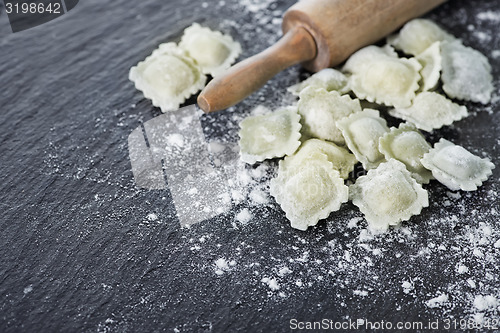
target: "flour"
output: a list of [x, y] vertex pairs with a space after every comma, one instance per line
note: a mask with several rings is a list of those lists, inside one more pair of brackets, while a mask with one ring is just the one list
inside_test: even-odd
[[253, 216], [251, 212], [250, 212], [248, 208], [245, 208], [239, 212], [236, 216], [236, 220], [239, 222], [243, 224], [246, 224], [252, 220]]
[[428, 300], [425, 304], [429, 307], [431, 308], [435, 308], [443, 306], [444, 304], [448, 302], [449, 298], [447, 294], [442, 294], [440, 295]]
[[483, 311], [498, 306], [498, 301], [495, 296], [489, 295], [484, 296], [480, 295], [477, 295], [474, 299], [473, 303], [476, 308], [481, 311]]

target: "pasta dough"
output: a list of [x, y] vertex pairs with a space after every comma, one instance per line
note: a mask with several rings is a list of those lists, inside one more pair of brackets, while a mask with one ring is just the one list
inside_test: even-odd
[[164, 112], [175, 110], [189, 97], [201, 89], [205, 86], [206, 78], [201, 72], [200, 69], [192, 59], [187, 56], [185, 52], [178, 48], [175, 43], [162, 44], [149, 56], [145, 59], [129, 70], [129, 79], [135, 83], [136, 89], [142, 91], [145, 97], [151, 100], [153, 105], [160, 108]]
[[385, 230], [391, 225], [397, 225], [402, 221], [406, 221], [412, 216], [420, 213], [423, 207], [429, 206], [427, 191], [411, 177], [409, 172], [402, 163], [391, 158], [388, 162], [380, 164], [376, 169], [369, 170], [366, 176], [359, 177], [354, 185], [350, 186], [350, 198], [355, 206], [356, 205], [364, 215], [371, 228]]
[[412, 106], [408, 108], [398, 108], [394, 110], [390, 110], [389, 113], [395, 117], [400, 118], [413, 123], [419, 128], [426, 131], [431, 131], [434, 129], [438, 129], [445, 125], [450, 125], [455, 121], [462, 119], [468, 115], [467, 108], [454, 103], [442, 95], [434, 92], [422, 92], [416, 96]]
[[492, 174], [492, 170], [495, 166], [489, 159], [476, 156], [471, 153], [464, 148], [442, 138], [429, 153], [425, 154], [422, 160], [422, 164], [427, 168], [432, 171], [433, 176], [440, 182], [452, 190], [474, 191]]
[[270, 193], [276, 200], [286, 214], [286, 216], [290, 221], [292, 227], [301, 230], [305, 230], [310, 226], [314, 226], [320, 220], [328, 217], [330, 213], [339, 209], [342, 203], [347, 202], [348, 198], [348, 187], [344, 185], [344, 181], [340, 176], [338, 171], [334, 170], [332, 163], [324, 159], [318, 158], [309, 160], [305, 165], [284, 169], [283, 166], [283, 161], [281, 161], [277, 177], [271, 180], [270, 185]]
[[385, 160], [384, 156], [379, 150], [379, 138], [389, 131], [385, 119], [381, 118], [378, 110], [366, 109], [361, 112], [356, 113], [337, 122], [337, 126], [342, 132], [348, 147], [362, 164], [365, 169], [371, 169], [376, 167]]
[[300, 118], [295, 107], [288, 107], [269, 114], [250, 117], [248, 117], [239, 124], [241, 128], [239, 132], [240, 139], [239, 143], [241, 160], [247, 163], [252, 164], [268, 159], [293, 154], [300, 145], [300, 127]]
[[420, 91], [426, 91], [434, 89], [437, 85], [439, 81], [442, 67], [441, 64], [442, 60], [440, 46], [440, 42], [434, 42], [431, 46], [421, 53], [416, 57], [423, 67], [420, 72], [422, 79], [423, 83]]
[[348, 84], [348, 80], [346, 76], [341, 72], [332, 68], [326, 68], [312, 75], [307, 79], [292, 86], [287, 89], [288, 91], [297, 96], [299, 95], [301, 91], [307, 87], [323, 88], [327, 91], [335, 90], [342, 94], [349, 91]]
[[478, 51], [463, 45], [458, 41], [450, 43], [442, 43], [442, 75], [443, 89], [448, 96], [454, 98], [487, 104], [491, 99], [491, 95], [494, 89], [492, 81], [491, 67], [486, 57]]
[[419, 87], [418, 83], [421, 78], [419, 72], [422, 67], [418, 61], [414, 58], [409, 59], [403, 58], [398, 58], [394, 52], [387, 48], [379, 48], [375, 46], [370, 46], [357, 51], [346, 63], [343, 69], [353, 74], [349, 78], [349, 85], [358, 98], [390, 106], [405, 107], [409, 106]]
[[424, 51], [435, 42], [440, 41], [452, 41], [457, 39], [445, 31], [432, 21], [427, 19], [413, 19], [405, 24], [401, 29], [399, 33], [388, 38], [388, 43], [408, 54], [414, 55], [418, 55]]
[[423, 157], [431, 148], [430, 144], [426, 141], [424, 137], [412, 123], [401, 123], [399, 128], [392, 127], [390, 131], [382, 136], [379, 141], [379, 149], [384, 155], [387, 160], [395, 159], [405, 164], [406, 168], [410, 171], [412, 176], [420, 183], [426, 184], [433, 178], [431, 172], [422, 165], [421, 160]]
[[321, 159], [326, 160], [332, 163], [334, 169], [339, 172], [341, 178], [346, 179], [349, 177], [349, 173], [353, 171], [354, 165], [358, 162], [355, 156], [348, 151], [348, 150], [333, 143], [317, 139], [309, 139], [303, 143], [298, 151], [294, 154], [285, 158], [282, 164], [282, 169], [286, 170], [295, 167], [305, 165], [309, 160]]
[[300, 94], [300, 98], [298, 104], [298, 110], [302, 118], [304, 133], [312, 137], [318, 138], [334, 142], [341, 145], [345, 142], [340, 131], [335, 124], [336, 121], [355, 112], [361, 111], [361, 107], [357, 99], [353, 100], [347, 95], [342, 96], [336, 91], [329, 92], [322, 88], [306, 87]]
[[183, 49], [187, 52], [189, 56], [194, 58], [205, 74], [210, 74], [215, 77], [228, 68], [234, 62], [241, 52], [241, 47], [239, 43], [234, 41], [229, 35], [224, 35], [218, 31], [214, 31], [195, 23], [186, 29], [179, 45]]

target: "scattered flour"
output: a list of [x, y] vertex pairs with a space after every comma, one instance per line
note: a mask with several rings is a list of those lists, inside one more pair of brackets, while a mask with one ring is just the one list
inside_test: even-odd
[[239, 212], [236, 216], [236, 220], [239, 222], [243, 224], [246, 224], [252, 220], [253, 216], [251, 212], [250, 212], [248, 208], [245, 208]]
[[280, 287], [276, 279], [274, 278], [269, 278], [266, 277], [262, 278], [261, 282], [268, 285], [269, 288], [273, 291], [279, 290], [280, 288]]
[[473, 303], [475, 307], [476, 308], [481, 311], [488, 310], [488, 309], [496, 307], [498, 305], [498, 301], [495, 296], [489, 295], [484, 296], [480, 295], [477, 295], [474, 299]]
[[428, 300], [425, 304], [429, 307], [431, 308], [435, 308], [440, 307], [447, 303], [449, 298], [447, 294], [442, 294], [438, 296]]

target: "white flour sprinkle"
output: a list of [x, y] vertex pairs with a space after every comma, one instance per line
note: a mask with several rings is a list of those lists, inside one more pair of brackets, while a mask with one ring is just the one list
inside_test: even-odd
[[494, 296], [490, 295], [483, 296], [481, 295], [477, 295], [474, 299], [473, 303], [476, 308], [481, 311], [496, 307], [498, 305], [498, 301], [497, 300]]
[[448, 298], [449, 299], [447, 294], [442, 294], [438, 296], [428, 300], [425, 304], [429, 307], [431, 308], [435, 308], [443, 306], [444, 304], [448, 302]]
[[239, 212], [236, 216], [236, 220], [239, 222], [243, 224], [246, 224], [251, 221], [253, 216], [251, 212], [250, 212], [248, 208], [245, 208]]
[[274, 278], [270, 278], [264, 277], [266, 278], [262, 278], [261, 282], [268, 285], [269, 288], [273, 291], [279, 290], [280, 288], [280, 287], [276, 279]]

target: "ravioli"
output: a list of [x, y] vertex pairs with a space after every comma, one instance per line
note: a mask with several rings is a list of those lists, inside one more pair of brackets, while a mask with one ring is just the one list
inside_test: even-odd
[[442, 75], [443, 89], [449, 97], [454, 98], [487, 104], [491, 100], [491, 96], [494, 89], [493, 85], [492, 70], [487, 58], [480, 52], [464, 45], [458, 41], [450, 43], [442, 43]]
[[348, 84], [348, 80], [346, 76], [341, 72], [335, 69], [331, 68], [325, 68], [307, 78], [307, 79], [292, 86], [286, 89], [296, 96], [299, 96], [300, 92], [307, 87], [323, 88], [327, 91], [335, 90], [342, 94], [349, 92]]
[[341, 131], [349, 148], [354, 154], [358, 160], [362, 163], [363, 167], [368, 170], [376, 167], [381, 163], [385, 161], [384, 155], [379, 150], [379, 138], [389, 131], [385, 119], [381, 118], [378, 110], [366, 109], [361, 112], [356, 113], [337, 122], [337, 126]]
[[432, 171], [433, 176], [440, 182], [451, 190], [455, 190], [474, 191], [492, 174], [492, 170], [495, 166], [488, 158], [481, 158], [471, 153], [464, 148], [453, 143], [445, 139], [440, 139], [428, 153], [423, 156], [422, 163], [425, 167]]
[[270, 185], [270, 193], [281, 207], [290, 221], [292, 227], [301, 230], [306, 230], [309, 226], [313, 226], [317, 224], [319, 220], [327, 218], [333, 212], [339, 210], [342, 203], [347, 202], [349, 189], [345, 184], [338, 171], [334, 170], [332, 163], [324, 159], [315, 159], [308, 161], [305, 165], [284, 169], [282, 160], [280, 164], [277, 177], [271, 180]]
[[379, 149], [387, 160], [395, 159], [403, 163], [411, 174], [419, 183], [426, 184], [433, 178], [431, 172], [422, 165], [421, 160], [425, 154], [431, 149], [431, 145], [426, 141], [424, 137], [412, 123], [401, 123], [398, 128], [392, 127], [390, 131], [382, 136], [379, 141]]
[[298, 111], [302, 118], [303, 129], [305, 134], [315, 138], [331, 141], [341, 145], [345, 143], [341, 133], [334, 122], [353, 113], [361, 111], [361, 107], [357, 99], [352, 99], [347, 95], [342, 96], [336, 91], [327, 92], [324, 88], [306, 87], [300, 94], [300, 98], [298, 104]]
[[374, 46], [369, 46], [358, 51], [350, 58], [346, 62], [344, 69], [352, 74], [349, 79], [349, 86], [358, 98], [390, 106], [405, 107], [409, 106], [419, 87], [421, 64], [414, 58], [398, 58], [396, 54], [392, 53], [390, 49], [385, 49]]
[[444, 30], [431, 20], [418, 18], [419, 19], [414, 19], [406, 23], [401, 29], [398, 34], [390, 36], [388, 39], [388, 43], [392, 45], [397, 49], [409, 54], [416, 56], [423, 52], [435, 42], [442, 41], [451, 41], [456, 40], [456, 38]]
[[205, 86], [206, 76], [202, 74], [200, 69], [196, 63], [183, 51], [177, 47], [175, 43], [166, 43], [160, 45], [151, 55], [130, 69], [129, 74], [129, 79], [134, 82], [136, 89], [142, 91], [145, 97], [151, 100], [153, 105], [160, 108], [162, 112], [176, 110], [188, 97], [197, 92]]
[[300, 145], [300, 130], [301, 126], [300, 122], [300, 118], [295, 107], [287, 107], [268, 114], [248, 117], [240, 123], [239, 140], [241, 160], [247, 163], [252, 164], [263, 161], [267, 159], [293, 154]]
[[207, 27], [203, 27], [195, 22], [193, 25], [185, 29], [179, 47], [185, 50], [189, 56], [196, 60], [196, 61], [201, 68], [203, 73], [217, 76], [230, 67], [230, 65], [234, 62], [241, 52], [241, 47], [239, 43], [233, 40], [231, 36], [225, 35], [218, 31], [213, 31]]
[[440, 46], [440, 42], [435, 42], [423, 52], [419, 54], [416, 58], [421, 64], [423, 66], [420, 72], [422, 78], [422, 82], [421, 91], [425, 91], [432, 90], [436, 87], [439, 81], [441, 73], [442, 64], [442, 59]]
[[369, 170], [367, 175], [359, 177], [354, 185], [349, 188], [351, 201], [357, 206], [364, 215], [371, 228], [385, 230], [391, 225], [398, 225], [402, 221], [408, 220], [411, 216], [419, 214], [423, 207], [429, 206], [428, 196], [428, 192], [419, 184], [413, 179], [403, 163], [390, 158], [389, 161], [381, 164], [375, 169]]
[[422, 92], [416, 96], [412, 105], [408, 108], [397, 108], [388, 112], [395, 117], [405, 120], [414, 124], [420, 129], [431, 132], [434, 129], [438, 129], [445, 125], [450, 125], [454, 122], [468, 116], [467, 108], [463, 106], [454, 103], [442, 95], [434, 92]]
[[355, 165], [358, 162], [355, 156], [348, 151], [348, 150], [333, 143], [317, 139], [309, 139], [303, 143], [297, 152], [290, 156], [285, 157], [281, 166], [284, 171], [296, 167], [301, 167], [310, 161], [318, 159], [328, 161], [332, 163], [333, 168], [339, 172], [341, 178], [346, 179], [349, 177], [349, 173], [353, 171]]

